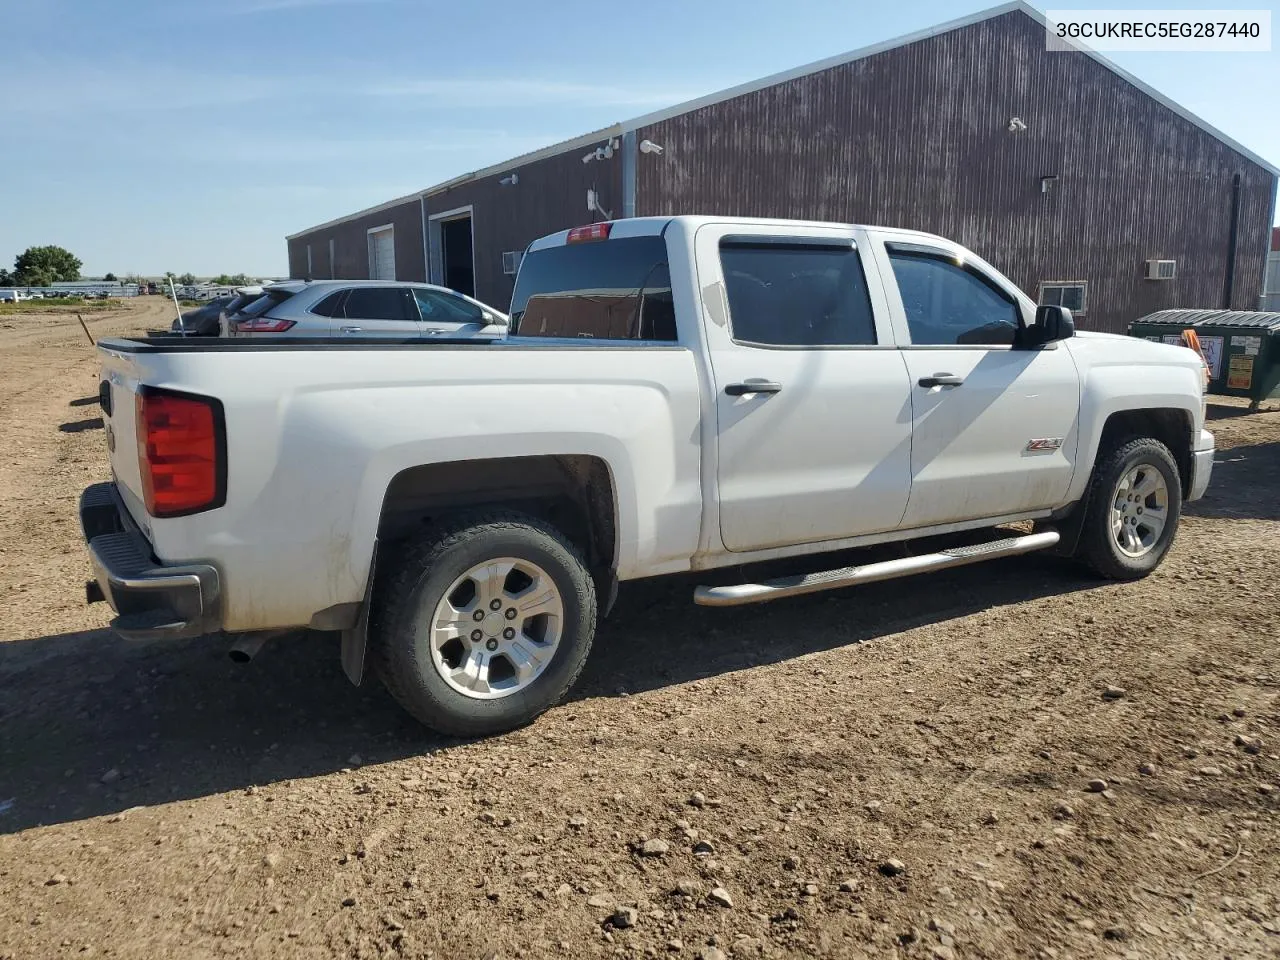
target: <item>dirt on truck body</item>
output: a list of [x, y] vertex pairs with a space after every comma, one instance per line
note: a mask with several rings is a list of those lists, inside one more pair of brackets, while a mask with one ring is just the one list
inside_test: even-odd
[[[301, 634], [270, 641], [250, 668], [228, 662], [225, 640], [128, 645], [103, 629], [110, 612], [76, 592], [90, 574], [75, 515], [79, 490], [108, 476], [96, 400], [98, 363], [75, 316], [0, 317], [0, 710], [0, 957], [657, 957], [1274, 957], [1280, 946], [1280, 584], [1280, 413], [1210, 405], [1219, 451], [1209, 494], [1189, 506], [1169, 560], [1145, 581], [1108, 585], [1034, 556], [750, 608], [690, 607], [687, 582], [627, 584], [570, 699], [526, 729], [475, 743], [433, 737], [400, 712], [378, 686], [350, 687], [328, 643]], [[165, 326], [171, 304], [143, 297], [124, 311], [85, 319], [95, 337]]]

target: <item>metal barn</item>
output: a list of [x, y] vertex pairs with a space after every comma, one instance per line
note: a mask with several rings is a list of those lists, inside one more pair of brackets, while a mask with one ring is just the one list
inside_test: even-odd
[[538, 236], [596, 220], [654, 214], [757, 215], [909, 227], [939, 233], [974, 249], [1041, 302], [1071, 306], [1082, 328], [1123, 332], [1133, 318], [1169, 307], [1252, 309], [1260, 302], [1279, 170], [1095, 53], [1046, 51], [1043, 18], [1033, 7], [1014, 2], [916, 34], [806, 66], [600, 130], [301, 231], [287, 238], [292, 277], [387, 278], [441, 282], [506, 309], [522, 250]]

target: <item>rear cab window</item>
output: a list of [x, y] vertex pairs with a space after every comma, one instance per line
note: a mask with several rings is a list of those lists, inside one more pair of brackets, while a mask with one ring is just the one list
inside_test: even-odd
[[572, 243], [527, 252], [521, 263], [511, 305], [512, 334], [524, 337], [544, 337], [673, 342], [678, 340], [665, 238], [658, 236], [640, 236]]

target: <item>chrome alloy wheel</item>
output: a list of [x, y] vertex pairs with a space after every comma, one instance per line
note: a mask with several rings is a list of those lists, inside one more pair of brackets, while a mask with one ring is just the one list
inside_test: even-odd
[[1143, 557], [1157, 546], [1168, 519], [1169, 493], [1165, 478], [1160, 470], [1149, 464], [1137, 464], [1124, 474], [1116, 487], [1111, 510], [1111, 531], [1113, 539], [1122, 553], [1131, 558]]
[[475, 565], [458, 577], [437, 604], [431, 624], [431, 656], [437, 672], [452, 689], [472, 699], [497, 699], [521, 691], [541, 675], [554, 656], [564, 628], [564, 603], [558, 588], [549, 574], [535, 563], [512, 557], [501, 557]]

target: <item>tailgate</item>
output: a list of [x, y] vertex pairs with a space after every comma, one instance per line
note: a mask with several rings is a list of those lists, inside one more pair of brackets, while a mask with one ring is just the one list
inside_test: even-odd
[[147, 523], [136, 437], [136, 397], [144, 375], [138, 364], [136, 356], [120, 353], [99, 344], [99, 351], [102, 361], [99, 386], [99, 401], [101, 405], [112, 476], [120, 495], [134, 520], [146, 531]]

